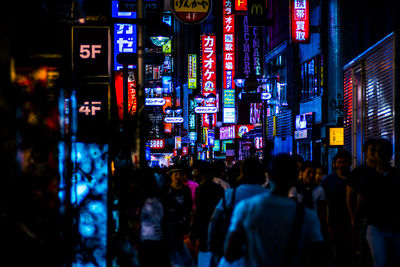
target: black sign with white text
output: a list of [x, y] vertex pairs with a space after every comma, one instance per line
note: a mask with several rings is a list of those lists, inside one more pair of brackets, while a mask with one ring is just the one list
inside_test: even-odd
[[72, 28], [72, 40], [73, 44], [72, 49], [72, 69], [75, 74], [81, 77], [106, 76], [110, 75], [110, 27], [94, 26], [76, 26]]
[[85, 141], [102, 142], [106, 141], [108, 130], [108, 107], [109, 83], [88, 83], [81, 86], [76, 90], [77, 106], [76, 114], [78, 123], [77, 128], [77, 138], [81, 141]]

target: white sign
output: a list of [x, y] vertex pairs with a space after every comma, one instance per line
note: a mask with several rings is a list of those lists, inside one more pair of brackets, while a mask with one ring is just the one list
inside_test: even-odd
[[165, 119], [164, 117], [164, 122], [167, 123], [182, 123], [184, 121], [183, 117], [166, 117]]
[[145, 101], [145, 105], [148, 106], [163, 106], [166, 102], [167, 101], [163, 98], [146, 98]]
[[265, 92], [264, 91], [261, 95], [261, 99], [264, 100], [270, 100], [272, 96], [271, 93]]
[[217, 111], [217, 107], [210, 106], [206, 106], [204, 107], [195, 107], [194, 111], [196, 112], [194, 113], [201, 114], [207, 114], [216, 113]]

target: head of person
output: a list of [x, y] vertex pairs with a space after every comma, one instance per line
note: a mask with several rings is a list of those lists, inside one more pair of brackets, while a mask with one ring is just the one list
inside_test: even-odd
[[167, 172], [169, 175], [171, 179], [171, 181], [170, 186], [174, 188], [178, 189], [182, 187], [184, 182], [184, 178], [183, 178], [185, 170], [182, 167], [178, 166], [174, 166]]
[[316, 169], [315, 182], [316, 184], [320, 184], [323, 178], [327, 173], [325, 168], [320, 164], [316, 164]]
[[293, 185], [297, 179], [298, 173], [298, 168], [296, 160], [290, 155], [286, 153], [276, 155], [271, 161], [269, 165], [270, 175], [269, 177], [271, 182], [273, 183], [273, 192], [280, 195], [287, 196], [289, 190]]
[[346, 150], [342, 149], [338, 151], [333, 160], [333, 167], [336, 172], [339, 176], [345, 176], [349, 173], [351, 164], [352, 164], [352, 158], [351, 153]]
[[378, 139], [372, 138], [373, 139], [369, 139], [364, 143], [363, 147], [363, 151], [365, 155], [365, 162], [367, 166], [371, 168], [375, 168], [376, 166], [376, 157], [375, 153], [377, 144], [378, 143]]
[[315, 184], [316, 180], [316, 166], [313, 162], [309, 161], [305, 161], [302, 165], [300, 171], [302, 171], [302, 177], [303, 183], [307, 185], [310, 184]]
[[265, 175], [264, 168], [262, 164], [257, 157], [250, 157], [243, 160], [243, 161], [240, 166], [240, 175], [238, 178], [238, 182], [241, 184], [263, 184], [265, 181]]
[[389, 166], [392, 158], [393, 152], [393, 147], [391, 142], [387, 139], [383, 138], [379, 138], [377, 142], [377, 144], [375, 154], [376, 162], [378, 165], [385, 166]]
[[301, 155], [297, 155], [293, 157], [295, 158], [298, 170], [298, 180], [301, 181], [302, 179], [302, 167], [301, 169], [303, 162], [304, 164], [304, 159]]
[[213, 172], [212, 165], [211, 163], [206, 161], [200, 160], [201, 161], [197, 161], [195, 165], [193, 166], [193, 170], [196, 170], [196, 173], [198, 181], [196, 181], [200, 184], [206, 183], [207, 182], [211, 182], [213, 179]]
[[213, 173], [214, 177], [217, 177], [222, 178], [225, 173], [226, 166], [224, 161], [220, 160], [217, 160], [212, 163]]

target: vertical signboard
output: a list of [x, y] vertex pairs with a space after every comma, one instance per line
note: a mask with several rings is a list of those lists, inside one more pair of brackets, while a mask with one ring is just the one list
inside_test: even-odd
[[[202, 93], [205, 98], [211, 93], [216, 94], [216, 35], [202, 35], [202, 86]], [[207, 114], [203, 114], [203, 127], [209, 127], [209, 117]], [[204, 101], [204, 106], [215, 106], [215, 101], [211, 102]], [[212, 125], [216, 127], [216, 114], [212, 114], [213, 120]]]
[[[223, 123], [235, 123], [235, 116], [235, 109], [228, 109], [235, 107], [235, 85], [233, 81], [234, 76], [235, 72], [235, 17], [232, 12], [232, 4], [231, 0], [224, 0], [223, 5], [223, 89], [224, 87], [223, 96]], [[235, 5], [238, 3], [235, 1]]]
[[309, 30], [309, 0], [292, 0], [291, 3], [291, 41], [294, 43], [310, 43]]
[[[132, 24], [122, 24], [116, 23], [118, 24], [114, 24], [114, 44], [113, 42], [114, 48], [114, 70], [118, 70], [122, 69], [123, 66], [117, 62], [116, 58], [118, 54], [123, 53], [136, 53], [137, 44], [136, 41], [136, 25]], [[133, 66], [128, 66], [129, 68], [133, 68]]]
[[251, 74], [258, 75], [263, 75], [262, 65], [263, 45], [263, 40], [262, 35], [263, 27], [249, 27], [249, 23], [247, 14], [242, 16], [237, 16], [238, 24], [237, 22], [238, 28], [237, 30], [238, 34], [238, 52], [237, 50], [238, 58], [237, 62], [238, 64], [238, 69], [242, 72], [247, 76]]
[[[136, 91], [136, 84], [134, 72], [133, 70], [128, 72], [128, 112], [131, 116], [135, 113], [137, 108]], [[121, 121], [123, 118], [123, 78], [122, 71], [116, 71], [115, 74], [114, 85], [115, 83], [116, 97], [117, 102], [118, 114]]]
[[72, 68], [73, 72], [82, 77], [101, 77], [110, 76], [110, 31], [109, 27], [97, 26], [74, 26], [72, 29]]
[[197, 55], [195, 54], [189, 54], [188, 57], [188, 88], [191, 89], [196, 89], [197, 87]]
[[108, 107], [109, 83], [87, 83], [76, 89], [77, 109], [77, 139], [80, 141], [101, 143], [106, 141], [108, 130]]

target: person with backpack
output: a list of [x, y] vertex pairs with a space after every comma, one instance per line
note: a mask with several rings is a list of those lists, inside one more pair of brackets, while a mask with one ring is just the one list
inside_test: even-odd
[[208, 249], [212, 254], [212, 259], [211, 266], [216, 266], [220, 261], [222, 266], [227, 264], [225, 260], [222, 258], [223, 254], [225, 236], [228, 230], [230, 219], [234, 206], [242, 200], [250, 197], [256, 195], [268, 192], [269, 190], [261, 186], [265, 181], [265, 173], [262, 165], [258, 158], [252, 157], [246, 159], [241, 163], [240, 170], [240, 174], [238, 178], [238, 187], [229, 189], [226, 190], [224, 195], [217, 205], [212, 216], [209, 224], [208, 241]]

